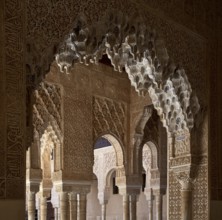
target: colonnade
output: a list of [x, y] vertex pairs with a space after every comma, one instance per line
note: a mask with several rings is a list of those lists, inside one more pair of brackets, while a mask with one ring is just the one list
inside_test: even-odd
[[[87, 201], [86, 197], [87, 193], [65, 192], [59, 192], [58, 195], [59, 201], [58, 206], [53, 206], [54, 210], [54, 219], [57, 220], [86, 220], [86, 205]], [[47, 197], [43, 196], [42, 194], [33, 192], [29, 192], [27, 196], [28, 197], [27, 202], [27, 208], [28, 220], [35, 220], [35, 215], [37, 209], [38, 215], [38, 219], [41, 220], [47, 220]]]
[[[54, 211], [54, 220], [87, 220], [87, 193], [85, 192], [78, 193], [73, 191], [74, 192], [62, 192], [58, 193], [58, 205], [53, 205]], [[35, 214], [37, 209], [38, 215], [38, 220], [47, 220], [47, 198], [42, 193], [38, 192], [39, 193], [33, 192], [29, 192], [27, 195], [27, 208], [28, 220], [35, 220]], [[134, 194], [123, 194], [122, 197], [123, 213], [122, 220], [137, 220], [137, 207], [138, 195]], [[158, 195], [152, 196], [149, 199], [147, 195], [148, 209], [148, 214], [149, 212], [148, 219], [151, 220], [162, 220], [162, 194]], [[101, 205], [101, 219], [106, 220], [106, 207], [108, 200]], [[154, 211], [153, 206], [154, 202], [156, 203], [156, 207], [155, 212], [156, 214], [154, 219], [153, 215]]]

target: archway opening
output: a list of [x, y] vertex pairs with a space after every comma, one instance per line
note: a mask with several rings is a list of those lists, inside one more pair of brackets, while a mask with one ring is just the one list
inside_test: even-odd
[[[118, 188], [116, 181], [116, 173], [119, 167], [122, 169], [124, 165], [123, 160], [124, 162], [122, 148], [118, 140], [114, 136], [107, 134], [102, 136], [97, 139], [94, 145], [94, 162], [93, 171], [96, 178], [93, 182], [91, 188], [91, 192], [88, 196], [89, 199], [87, 208], [89, 213], [88, 218], [94, 218], [99, 215], [102, 219], [107, 218], [107, 219], [112, 218], [122, 219], [122, 197], [119, 193]], [[98, 201], [101, 210], [98, 214], [98, 211], [92, 210], [92, 208], [96, 203], [98, 207]], [[94, 192], [97, 192], [96, 199]], [[97, 189], [93, 189], [96, 187], [97, 185]]]

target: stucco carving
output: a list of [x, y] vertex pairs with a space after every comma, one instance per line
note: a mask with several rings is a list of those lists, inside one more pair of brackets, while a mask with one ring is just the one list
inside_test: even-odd
[[55, 131], [57, 136], [59, 137], [60, 141], [62, 141], [62, 116], [61, 107], [62, 103], [61, 94], [61, 88], [58, 86], [50, 84], [46, 82], [40, 84], [39, 88], [34, 92], [34, 99], [35, 99], [33, 107], [33, 124], [34, 128], [39, 134], [40, 138], [42, 136], [49, 125], [49, 124], [53, 127]]
[[0, 81], [1, 105], [0, 116], [1, 122], [0, 124], [1, 128], [0, 141], [1, 145], [0, 160], [1, 169], [0, 176], [0, 199], [24, 199], [24, 191], [23, 191], [25, 183], [25, 154], [26, 120], [25, 101], [26, 97], [25, 86], [25, 70], [23, 61], [24, 59], [25, 22], [25, 1], [12, 1], [1, 1], [1, 10], [0, 23], [1, 27], [0, 34], [0, 50], [1, 48], [0, 57], [0, 70], [1, 74]]
[[110, 181], [110, 178], [107, 182], [107, 177], [109, 173], [110, 172], [116, 170], [117, 166], [116, 158], [116, 154], [114, 149], [113, 146], [110, 146], [108, 147], [97, 149], [94, 150], [94, 155], [95, 159], [94, 162], [93, 171], [96, 175], [98, 180], [98, 192], [103, 194], [104, 192], [104, 196], [106, 194], [105, 191], [106, 189], [109, 185], [108, 181]]
[[106, 133], [111, 133], [115, 135], [124, 143], [125, 141], [126, 135], [126, 103], [122, 102], [118, 102], [113, 100], [97, 96], [93, 96], [93, 126], [94, 140], [100, 135]]
[[57, 64], [59, 65], [61, 72], [69, 73], [74, 64], [78, 62], [87, 64], [92, 63], [98, 64], [99, 59], [101, 59], [103, 54], [107, 54], [115, 70], [120, 72], [125, 68], [132, 85], [141, 94], [148, 92], [156, 109], [168, 131], [172, 132], [183, 129], [191, 129], [194, 124], [194, 117], [199, 109], [199, 105], [197, 97], [192, 91], [191, 86], [188, 80], [184, 69], [169, 62], [169, 58], [162, 39], [159, 38], [156, 32], [145, 25], [139, 18], [132, 20], [124, 15], [116, 11], [110, 13], [100, 22], [94, 25], [88, 25], [86, 19], [79, 17], [73, 30], [59, 47], [56, 57]]

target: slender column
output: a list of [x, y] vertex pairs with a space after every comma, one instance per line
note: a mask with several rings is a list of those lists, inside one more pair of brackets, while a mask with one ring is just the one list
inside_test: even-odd
[[56, 207], [54, 207], [54, 220], [59, 220], [58, 213], [58, 208]]
[[40, 219], [43, 220], [47, 220], [47, 198], [42, 196], [41, 195], [40, 202]]
[[40, 197], [38, 192], [37, 195], [36, 201], [37, 215], [37, 219], [40, 220], [41, 219], [40, 208]]
[[86, 193], [81, 193], [79, 194], [78, 195], [78, 201], [77, 212], [78, 216], [77, 214], [78, 217], [76, 218], [79, 220], [86, 220]]
[[35, 220], [35, 209], [36, 211], [35, 202], [35, 192], [29, 192], [28, 197], [28, 205], [27, 203], [28, 209], [28, 220]]
[[101, 205], [101, 218], [102, 220], [106, 220], [106, 204], [104, 203], [102, 204]]
[[60, 192], [59, 196], [59, 200], [60, 216], [60, 220], [68, 220], [68, 193], [66, 192]]
[[130, 215], [130, 220], [136, 220], [137, 218], [137, 211], [136, 207], [137, 203], [137, 195], [133, 194], [129, 196], [129, 201]]
[[156, 195], [155, 194], [156, 206], [156, 220], [162, 220], [162, 195], [160, 194]]
[[75, 193], [70, 193], [69, 195], [69, 199], [70, 215], [70, 220], [77, 220], [77, 194]]
[[148, 199], [148, 220], [153, 220], [153, 203], [151, 198], [149, 201]]
[[192, 202], [191, 200], [192, 196], [192, 192], [191, 189], [182, 189], [181, 192], [181, 208], [182, 220], [190, 220], [192, 219], [191, 212], [191, 206]]
[[129, 197], [126, 193], [124, 196], [123, 194], [123, 220], [129, 220]]

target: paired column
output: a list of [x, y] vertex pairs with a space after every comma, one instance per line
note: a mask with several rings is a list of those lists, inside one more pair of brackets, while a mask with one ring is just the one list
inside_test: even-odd
[[136, 220], [137, 218], [137, 196], [136, 194], [132, 194], [130, 195], [129, 196], [129, 206], [130, 216], [130, 220]]
[[77, 214], [77, 220], [86, 220], [86, 193], [82, 193], [78, 194], [77, 198], [78, 198]]
[[70, 220], [77, 220], [77, 193], [72, 192], [72, 193], [69, 194], [69, 200], [70, 216]]
[[137, 218], [137, 208], [136, 210], [137, 204], [137, 195], [135, 194], [124, 194], [123, 197], [123, 220], [136, 220]]

